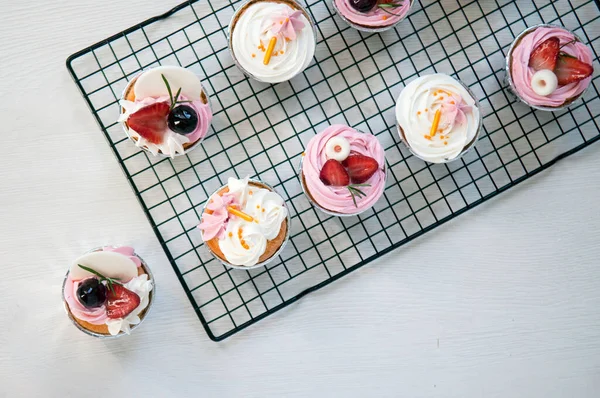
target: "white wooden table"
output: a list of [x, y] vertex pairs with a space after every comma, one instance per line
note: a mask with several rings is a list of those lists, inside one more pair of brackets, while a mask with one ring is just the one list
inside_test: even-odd
[[[598, 143], [499, 197], [219, 344], [208, 339], [115, 159], [65, 68], [65, 58], [75, 51], [176, 5], [180, 0], [83, 2], [70, 0], [27, 2], [4, 0], [0, 12], [0, 128], [3, 150], [0, 160], [0, 321], [0, 397], [128, 396], [238, 396], [527, 397], [597, 397], [600, 393], [600, 156]], [[151, 264], [157, 283], [157, 302], [145, 323], [133, 336], [107, 342], [90, 338], [71, 325], [62, 308], [60, 288], [69, 261], [90, 248], [107, 243], [129, 243]]]

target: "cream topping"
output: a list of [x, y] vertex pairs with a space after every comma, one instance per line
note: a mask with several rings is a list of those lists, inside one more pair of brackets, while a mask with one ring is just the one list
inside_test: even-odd
[[[413, 153], [422, 159], [434, 163], [442, 163], [453, 159], [460, 155], [466, 146], [471, 143], [478, 133], [480, 126], [480, 114], [475, 100], [467, 90], [460, 82], [445, 74], [433, 74], [417, 78], [409, 83], [402, 91], [398, 99], [396, 107], [396, 115], [398, 123]], [[438, 129], [431, 131], [437, 110], [441, 111]]]
[[[231, 44], [234, 57], [244, 70], [258, 80], [269, 83], [276, 83], [288, 80], [304, 70], [312, 60], [315, 50], [315, 37], [311, 23], [301, 11], [293, 9], [289, 4], [266, 1], [261, 1], [250, 5], [241, 13], [231, 33]], [[277, 40], [272, 57], [266, 66], [263, 62], [269, 43], [274, 36]], [[291, 24], [290, 19], [295, 23]]]

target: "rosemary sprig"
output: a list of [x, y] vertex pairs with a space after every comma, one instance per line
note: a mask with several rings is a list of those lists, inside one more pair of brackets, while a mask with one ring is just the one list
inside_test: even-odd
[[388, 14], [396, 16], [402, 16], [399, 14], [397, 14], [390, 11], [386, 10], [386, 8], [397, 8], [403, 5], [404, 0], [400, 0], [398, 1], [393, 1], [389, 3], [379, 3], [378, 2], [377, 7], [381, 9]]
[[122, 283], [118, 282], [120, 278], [112, 278], [106, 277], [100, 273], [88, 267], [78, 264], [79, 267], [99, 277], [100, 278], [100, 282], [105, 281], [107, 282], [107, 286], [112, 293], [115, 294], [113, 286], [113, 284], [117, 284], [122, 285], [120, 284]]
[[357, 195], [360, 199], [362, 197], [366, 197], [366, 195], [363, 191], [358, 188], [361, 187], [368, 187], [371, 185], [369, 184], [352, 184], [347, 186], [348, 189], [351, 195], [353, 201], [355, 205], [355, 207], [358, 207], [356, 199]]
[[180, 87], [177, 92], [175, 96], [173, 98], [172, 90], [168, 81], [164, 75], [165, 74], [161, 74], [162, 79], [164, 82], [166, 86], [167, 90], [169, 94], [171, 105], [169, 111], [169, 112], [174, 109], [174, 107], [178, 104], [185, 103], [189, 103], [193, 101], [185, 100], [178, 100], [179, 97], [181, 93], [182, 88]]
[[576, 43], [578, 41], [575, 39], [572, 40], [560, 46], [559, 49], [561, 49], [566, 46], [572, 44]]

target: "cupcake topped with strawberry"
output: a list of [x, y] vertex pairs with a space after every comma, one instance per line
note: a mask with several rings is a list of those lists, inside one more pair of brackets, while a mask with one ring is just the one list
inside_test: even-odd
[[111, 247], [107, 246], [89, 252], [75, 260], [72, 264], [63, 285], [63, 295], [66, 309], [69, 316], [80, 329], [91, 335], [99, 337], [129, 334], [134, 327], [139, 324], [146, 314], [152, 299], [153, 282], [150, 272], [145, 263], [134, 253], [134, 249], [130, 247]]
[[192, 149], [203, 140], [207, 133], [212, 119], [212, 113], [207, 96], [198, 77], [192, 71], [176, 66], [161, 66], [144, 72], [133, 79], [126, 88], [120, 103], [122, 111], [118, 121], [122, 123], [126, 133], [135, 142], [136, 146], [140, 147], [155, 155], [160, 154], [171, 157], [183, 154]]
[[303, 157], [301, 173], [302, 187], [309, 198], [316, 206], [329, 213], [336, 215], [355, 215], [365, 211], [374, 205], [381, 196], [385, 188], [386, 175], [384, 150], [375, 136], [360, 132], [350, 127], [343, 125], [332, 125], [311, 139], [307, 146]]
[[344, 20], [357, 29], [368, 31], [380, 31], [388, 29], [394, 26], [406, 17], [411, 7], [414, 0], [333, 0], [334, 7], [338, 13]]
[[593, 56], [590, 48], [581, 42], [579, 38], [565, 28], [549, 25], [544, 25], [528, 29], [515, 40], [509, 53], [508, 66], [508, 75], [511, 87], [521, 100], [531, 106], [538, 108], [561, 108], [568, 105], [581, 96], [590, 84], [594, 70], [592, 64]]

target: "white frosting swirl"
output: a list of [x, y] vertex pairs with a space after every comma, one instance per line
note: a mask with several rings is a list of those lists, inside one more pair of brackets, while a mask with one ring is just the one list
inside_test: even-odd
[[278, 194], [261, 188], [257, 190], [253, 190], [253, 194], [249, 196], [246, 206], [245, 212], [253, 217], [257, 221], [263, 235], [269, 240], [274, 239], [280, 233], [281, 225], [287, 216], [287, 209], [283, 207], [284, 201]]
[[[426, 161], [434, 163], [442, 163], [454, 159], [460, 155], [468, 144], [474, 140], [480, 128], [480, 114], [475, 100], [460, 82], [445, 74], [433, 74], [417, 78], [409, 83], [402, 91], [397, 101], [396, 108], [396, 115], [398, 123], [410, 148], [415, 155]], [[440, 123], [434, 135], [429, 135], [437, 110], [441, 112]]]
[[261, 255], [266, 251], [267, 239], [259, 226], [254, 223], [247, 222], [241, 219], [230, 220], [227, 226], [225, 238], [219, 241], [219, 246], [228, 261], [232, 264], [236, 265], [251, 266], [257, 264]]
[[255, 219], [251, 222], [235, 217], [230, 218], [227, 225], [224, 238], [219, 241], [219, 246], [227, 261], [234, 265], [251, 266], [257, 264], [260, 258], [266, 251], [267, 241], [277, 237], [288, 214], [283, 198], [275, 192], [249, 184], [249, 178], [239, 180], [234, 178], [228, 178], [229, 194], [234, 196], [235, 202], [239, 204], [239, 209]]
[[121, 331], [129, 335], [131, 330], [130, 326], [135, 325], [141, 322], [140, 313], [145, 310], [149, 303], [149, 295], [153, 288], [153, 283], [148, 279], [148, 274], [143, 274], [134, 278], [122, 286], [137, 294], [140, 298], [140, 303], [137, 308], [125, 317], [116, 319], [107, 319], [106, 324], [111, 335], [116, 335]]
[[294, 40], [286, 40], [282, 32], [276, 35], [277, 41], [274, 52], [268, 65], [263, 65], [264, 50], [273, 36], [270, 29], [273, 25], [273, 16], [292, 12], [296, 10], [284, 3], [279, 3], [266, 0], [253, 3], [242, 11], [231, 33], [231, 44], [234, 57], [244, 70], [258, 80], [269, 83], [276, 83], [289, 80], [305, 69], [310, 64], [315, 52], [315, 37], [311, 22], [302, 14], [299, 19], [305, 24]]

